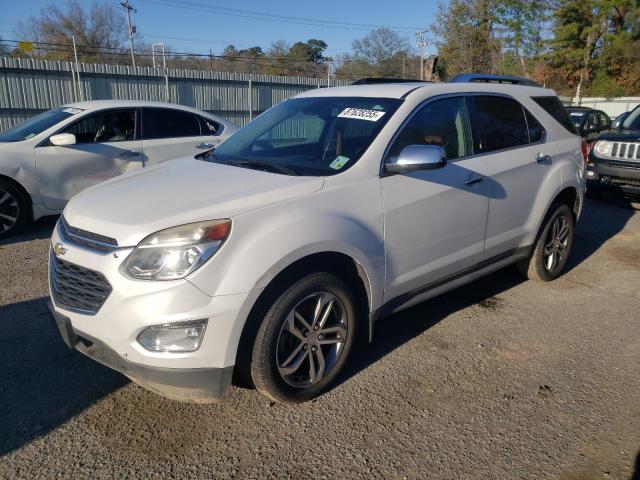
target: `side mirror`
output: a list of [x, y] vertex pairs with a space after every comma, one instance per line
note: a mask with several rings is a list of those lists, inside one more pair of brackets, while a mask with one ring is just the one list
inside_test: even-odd
[[420, 170], [425, 170], [436, 169], [444, 167], [447, 163], [445, 150], [442, 147], [434, 145], [408, 145], [402, 149], [398, 157], [389, 159], [385, 163], [385, 168], [387, 172], [394, 173], [403, 173]]
[[50, 137], [49, 139], [52, 144], [56, 146], [68, 146], [76, 144], [76, 138], [74, 134], [64, 133], [60, 134], [57, 134]]

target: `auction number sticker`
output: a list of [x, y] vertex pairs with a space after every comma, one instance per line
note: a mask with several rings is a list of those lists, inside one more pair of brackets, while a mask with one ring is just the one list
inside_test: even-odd
[[371, 121], [376, 122], [385, 115], [386, 112], [374, 110], [357, 108], [350, 107], [345, 109], [337, 116], [340, 118], [344, 118], [357, 119]]

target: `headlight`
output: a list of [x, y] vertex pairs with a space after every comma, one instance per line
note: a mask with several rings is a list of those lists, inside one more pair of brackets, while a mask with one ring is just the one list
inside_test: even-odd
[[123, 264], [124, 271], [130, 276], [136, 279], [151, 280], [172, 280], [182, 278], [194, 271], [214, 255], [228, 236], [231, 228], [231, 219], [200, 222], [171, 228], [157, 232], [145, 238], [134, 250]]
[[608, 156], [611, 154], [612, 148], [612, 143], [608, 141], [604, 141], [600, 140], [602, 141], [597, 141], [594, 148], [595, 153], [602, 156]]

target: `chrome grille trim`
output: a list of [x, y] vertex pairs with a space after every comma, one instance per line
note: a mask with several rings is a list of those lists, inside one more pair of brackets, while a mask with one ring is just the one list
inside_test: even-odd
[[112, 287], [104, 276], [100, 273], [59, 259], [51, 251], [49, 265], [49, 271], [50, 289], [54, 302], [62, 308], [86, 315], [93, 315], [98, 312], [112, 291]]
[[63, 215], [61, 216], [58, 225], [58, 230], [62, 240], [80, 246], [105, 253], [109, 253], [114, 251], [119, 247], [116, 239], [76, 228], [69, 225]]

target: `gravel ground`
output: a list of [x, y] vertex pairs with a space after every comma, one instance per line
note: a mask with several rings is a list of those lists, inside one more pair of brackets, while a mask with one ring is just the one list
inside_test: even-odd
[[604, 201], [587, 203], [568, 272], [550, 285], [523, 281], [512, 267], [383, 321], [370, 348], [360, 349], [338, 387], [314, 402], [294, 407], [272, 404], [253, 391], [235, 387], [227, 401], [212, 405], [181, 404], [158, 397], [64, 346], [45, 317], [47, 237], [56, 219], [42, 220], [22, 236], [0, 244], [0, 478], [41, 478], [210, 477], [273, 478], [280, 477], [491, 478], [640, 479], [640, 206], [608, 196]]

